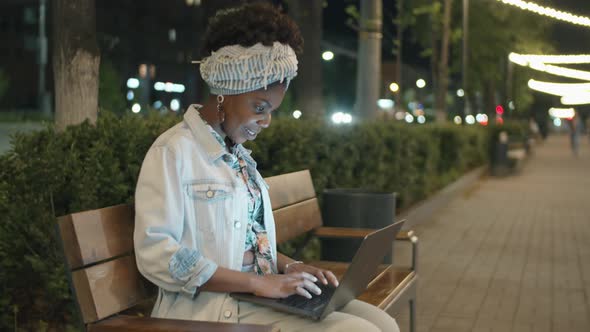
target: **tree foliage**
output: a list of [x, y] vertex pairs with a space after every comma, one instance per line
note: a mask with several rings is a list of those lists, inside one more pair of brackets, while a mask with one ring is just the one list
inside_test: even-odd
[[100, 65], [99, 76], [99, 91], [98, 102], [99, 108], [115, 112], [124, 112], [126, 105], [124, 98], [124, 92], [121, 85], [123, 81], [121, 77], [111, 62], [103, 58]]
[[[476, 94], [491, 102], [505, 102], [507, 92], [505, 88], [507, 81], [508, 56], [510, 52], [533, 54], [546, 54], [554, 51], [550, 39], [552, 27], [552, 22], [541, 16], [493, 1], [469, 1], [468, 62], [468, 79], [467, 92], [472, 100]], [[443, 8], [441, 0], [416, 0], [411, 2], [411, 28], [413, 37], [423, 48], [422, 56], [429, 57], [435, 70], [440, 53], [439, 43], [442, 35], [442, 20]], [[454, 0], [450, 31], [451, 35], [450, 41], [451, 55], [449, 66], [451, 80], [460, 81], [462, 66], [461, 52], [463, 35], [462, 22], [462, 0]], [[513, 78], [511, 94], [520, 112], [524, 112], [534, 99], [526, 84], [528, 78], [515, 72]], [[438, 82], [437, 71], [433, 70], [433, 78]], [[484, 111], [491, 111], [483, 102]]]

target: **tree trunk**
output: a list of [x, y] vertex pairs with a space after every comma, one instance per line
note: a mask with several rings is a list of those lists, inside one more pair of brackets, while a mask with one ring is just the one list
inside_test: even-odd
[[496, 82], [493, 80], [489, 80], [487, 86], [487, 94], [486, 92], [487, 97], [485, 99], [484, 108], [481, 112], [489, 116], [490, 122], [495, 116], [495, 107], [497, 103], [497, 95]]
[[[430, 19], [431, 21], [431, 46], [432, 52], [430, 58], [431, 71], [432, 79], [432, 90], [435, 97], [437, 93], [439, 84], [439, 60], [440, 44], [439, 46], [440, 38], [440, 28], [438, 25], [438, 17], [434, 17], [440, 13], [433, 13]], [[436, 110], [436, 97], [435, 99], [434, 106]]]
[[55, 126], [58, 131], [64, 130], [67, 126], [78, 124], [86, 120], [94, 124], [97, 118], [98, 106], [98, 81], [100, 57], [96, 39], [95, 0], [53, 0], [53, 32], [54, 36], [53, 63], [55, 90]]
[[402, 104], [401, 95], [403, 90], [402, 85], [402, 65], [403, 59], [402, 59], [403, 32], [405, 27], [403, 19], [404, 11], [404, 0], [397, 0], [397, 30], [396, 43], [397, 47], [396, 54], [396, 82], [400, 89], [396, 92], [394, 92], [396, 110], [402, 110]]
[[321, 48], [322, 33], [322, 1], [312, 0], [293, 0], [288, 2], [289, 8], [289, 13], [297, 23], [300, 29], [305, 42], [303, 54], [299, 56], [298, 74], [292, 83], [293, 85], [296, 107], [302, 111], [304, 117], [321, 118], [324, 113], [323, 92]]
[[438, 84], [436, 91], [436, 101], [435, 105], [436, 117], [437, 122], [445, 122], [447, 118], [446, 105], [446, 98], [448, 87], [448, 67], [450, 32], [451, 34], [450, 23], [452, 4], [452, 0], [445, 0], [444, 3], [442, 29], [442, 36], [439, 67]]
[[355, 106], [355, 110], [358, 116], [368, 120], [374, 120], [378, 118], [377, 101], [381, 92], [381, 51], [382, 29], [382, 0], [361, 0], [359, 42], [358, 48], [357, 71], [357, 88]]

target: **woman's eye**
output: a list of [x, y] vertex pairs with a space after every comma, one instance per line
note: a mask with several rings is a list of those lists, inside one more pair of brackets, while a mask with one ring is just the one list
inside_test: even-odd
[[262, 106], [257, 106], [256, 108], [256, 112], [259, 113], [263, 113], [264, 111], [264, 107]]

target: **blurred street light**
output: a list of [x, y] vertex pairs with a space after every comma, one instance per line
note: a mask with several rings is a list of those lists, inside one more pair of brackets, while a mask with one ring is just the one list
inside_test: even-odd
[[550, 108], [549, 111], [549, 115], [555, 118], [561, 118], [570, 119], [574, 117], [575, 116], [575, 112], [574, 108]]
[[352, 116], [348, 113], [341, 112], [337, 112], [332, 115], [331, 119], [335, 124], [350, 123], [352, 122]]
[[170, 103], [170, 106], [171, 110], [176, 112], [177, 111], [180, 109], [180, 101], [177, 99], [172, 99]]
[[384, 110], [391, 110], [394, 106], [394, 101], [390, 99], [379, 99], [377, 102], [378, 107]]
[[399, 90], [399, 85], [396, 83], [394, 82], [389, 85], [389, 87], [390, 91], [394, 93], [398, 92]]
[[326, 51], [322, 53], [322, 56], [323, 60], [327, 61], [331, 61], [334, 57], [334, 53], [330, 51]]
[[422, 87], [423, 89], [426, 85], [426, 81], [423, 79], [421, 78], [416, 81], [416, 86], [421, 89]]
[[129, 78], [127, 81], [127, 87], [132, 89], [140, 87], [139, 86], [139, 80], [136, 78]]

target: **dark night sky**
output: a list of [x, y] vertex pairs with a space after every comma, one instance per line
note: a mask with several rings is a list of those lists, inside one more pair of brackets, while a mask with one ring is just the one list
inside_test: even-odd
[[[559, 21], [556, 21], [553, 37], [557, 51], [562, 54], [583, 54], [590, 54], [590, 27], [584, 27]], [[583, 16], [590, 16], [590, 1], [586, 0], [553, 0], [545, 5], [551, 6], [555, 9], [570, 12], [573, 14]]]

